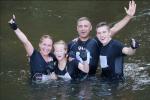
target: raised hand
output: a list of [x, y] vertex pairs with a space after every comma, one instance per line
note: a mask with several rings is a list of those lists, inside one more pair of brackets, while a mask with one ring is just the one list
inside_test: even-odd
[[82, 61], [86, 61], [89, 65], [90, 59], [90, 52], [86, 49], [81, 49], [80, 51], [80, 55], [79, 55], [82, 60]]
[[134, 0], [130, 1], [129, 2], [129, 6], [128, 10], [125, 6], [124, 8], [128, 16], [133, 17], [135, 13], [136, 9], [136, 5]]
[[84, 62], [85, 61], [87, 60], [87, 54], [86, 50], [80, 50], [80, 56]]
[[13, 16], [9, 22], [8, 22], [10, 26], [14, 31], [14, 32], [19, 39], [23, 44], [27, 53], [28, 56], [31, 56], [34, 50], [34, 49], [31, 43], [26, 36], [17, 26], [16, 22], [14, 21], [16, 21], [15, 18], [16, 20], [15, 15], [13, 15]]
[[18, 28], [16, 23], [15, 20], [15, 15], [13, 15], [13, 18], [8, 22], [10, 26], [13, 30], [16, 30]]

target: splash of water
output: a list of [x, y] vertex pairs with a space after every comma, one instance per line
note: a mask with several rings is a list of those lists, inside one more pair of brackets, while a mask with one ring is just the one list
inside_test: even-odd
[[142, 66], [144, 65], [139, 66], [139, 64], [132, 63], [128, 63], [126, 64], [125, 65], [124, 74], [126, 78], [129, 78], [133, 80], [132, 89], [133, 90], [143, 90], [145, 85], [149, 85], [150, 83], [150, 79], [148, 71], [149, 67], [150, 66]]

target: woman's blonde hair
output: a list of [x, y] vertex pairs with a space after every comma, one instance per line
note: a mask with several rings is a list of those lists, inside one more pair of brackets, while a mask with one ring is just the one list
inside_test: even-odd
[[61, 40], [60, 40], [56, 42], [55, 42], [53, 46], [55, 47], [56, 45], [60, 44], [64, 45], [64, 49], [67, 51], [67, 45], [65, 41]]
[[49, 35], [43, 35], [42, 37], [41, 35], [40, 42], [38, 43], [42, 43], [44, 39], [48, 39], [47, 38], [51, 40], [52, 40], [52, 44], [53, 42], [53, 40], [51, 36]]

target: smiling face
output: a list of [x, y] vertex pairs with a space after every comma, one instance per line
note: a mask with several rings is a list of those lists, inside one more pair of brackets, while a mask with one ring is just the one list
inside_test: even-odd
[[61, 41], [62, 42], [56, 42], [54, 45], [54, 54], [56, 57], [58, 61], [63, 61], [61, 60], [66, 59], [67, 50], [66, 45], [65, 43]]
[[89, 34], [92, 29], [92, 27], [90, 21], [85, 19], [86, 20], [81, 20], [77, 22], [77, 31], [79, 35], [80, 38], [88, 38], [89, 36]]
[[45, 56], [48, 56], [49, 54], [52, 50], [53, 46], [53, 42], [51, 38], [48, 37], [50, 36], [46, 36], [46, 35], [42, 37], [39, 44], [40, 53]]
[[111, 39], [111, 33], [109, 27], [106, 25], [102, 26], [101, 26], [96, 29], [97, 34], [96, 35], [99, 40], [103, 45], [107, 45]]

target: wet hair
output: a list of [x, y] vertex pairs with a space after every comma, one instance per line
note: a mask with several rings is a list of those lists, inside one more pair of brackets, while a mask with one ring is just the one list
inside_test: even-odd
[[67, 45], [65, 41], [61, 40], [58, 41], [54, 43], [54, 47], [59, 44], [60, 44], [64, 45], [64, 49], [67, 50]]
[[51, 40], [52, 40], [52, 44], [53, 42], [53, 40], [51, 36], [49, 35], [43, 35], [42, 37], [41, 35], [40, 42], [41, 44], [45, 38], [46, 40], [47, 38]]
[[100, 27], [106, 26], [108, 29], [109, 31], [110, 29], [110, 25], [106, 22], [101, 22], [96, 25], [96, 30]]
[[90, 19], [87, 17], [82, 17], [77, 20], [77, 25], [78, 23], [79, 22], [85, 20], [89, 21], [91, 23]]

